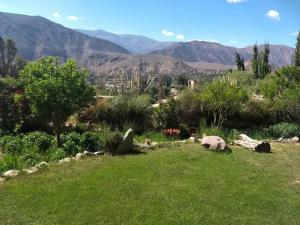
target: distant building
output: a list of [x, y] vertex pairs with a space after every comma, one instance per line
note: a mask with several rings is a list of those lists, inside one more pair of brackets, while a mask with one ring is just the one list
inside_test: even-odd
[[195, 84], [195, 80], [188, 80], [188, 87], [192, 89], [194, 88]]

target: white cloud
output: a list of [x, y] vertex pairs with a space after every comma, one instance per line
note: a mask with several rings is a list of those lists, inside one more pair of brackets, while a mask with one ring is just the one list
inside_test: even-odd
[[170, 37], [175, 35], [176, 34], [172, 32], [167, 30], [168, 29], [163, 29], [161, 32], [164, 36], [169, 37]]
[[267, 16], [271, 19], [273, 20], [280, 21], [280, 15], [278, 11], [271, 9], [273, 10], [269, 10], [266, 15]]
[[288, 35], [292, 36], [297, 36], [299, 32], [293, 32]]
[[77, 21], [80, 19], [76, 16], [68, 16], [67, 19], [69, 21]]
[[53, 12], [52, 15], [54, 18], [60, 18], [61, 16], [59, 12]]
[[4, 11], [8, 9], [5, 5], [1, 4], [0, 5], [0, 11]]
[[176, 39], [179, 41], [183, 41], [185, 37], [183, 36], [185, 35], [179, 34], [177, 36], [176, 34]]
[[226, 3], [234, 4], [244, 2], [247, 0], [225, 0], [228, 2]]

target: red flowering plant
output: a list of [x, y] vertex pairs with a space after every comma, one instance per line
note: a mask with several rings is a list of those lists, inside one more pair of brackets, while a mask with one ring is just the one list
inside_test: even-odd
[[171, 138], [175, 138], [174, 139], [179, 137], [181, 131], [179, 130], [181, 129], [175, 128], [166, 128], [168, 129], [164, 129], [163, 132], [165, 135]]

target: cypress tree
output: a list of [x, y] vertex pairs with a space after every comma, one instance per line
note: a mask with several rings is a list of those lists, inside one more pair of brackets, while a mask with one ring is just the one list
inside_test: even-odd
[[259, 78], [259, 74], [258, 63], [258, 48], [256, 44], [255, 44], [253, 48], [253, 54], [252, 65], [252, 69], [256, 78]]
[[262, 56], [262, 60], [261, 64], [262, 62], [261, 68], [262, 66], [262, 73], [260, 74], [261, 78], [264, 78], [267, 74], [271, 72], [271, 68], [269, 64], [270, 47], [269, 43], [264, 45], [264, 50]]
[[239, 54], [239, 53], [236, 52], [236, 61], [237, 67], [239, 71], [245, 71], [244, 60]]
[[300, 67], [300, 33], [299, 31], [297, 38], [297, 40], [295, 52], [295, 65], [296, 67]]
[[0, 76], [3, 75], [4, 77], [5, 73], [5, 42], [0, 35]]

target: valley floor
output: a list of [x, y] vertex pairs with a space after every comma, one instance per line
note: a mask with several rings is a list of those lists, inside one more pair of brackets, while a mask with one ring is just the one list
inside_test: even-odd
[[300, 224], [300, 145], [287, 145], [279, 144], [273, 145], [273, 154], [262, 154], [250, 152], [237, 148], [232, 149], [232, 153], [225, 154], [206, 151], [197, 144], [189, 144], [161, 149], [137, 155], [117, 157], [106, 156], [95, 159], [89, 159], [62, 165], [51, 165], [49, 169], [28, 177], [22, 176], [6, 182], [0, 186], [0, 225], [7, 225], [36, 224], [34, 225], [95, 224], [115, 225], [120, 224], [137, 225], [146, 224], [150, 225], [187, 224], [269, 224]]

